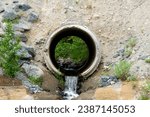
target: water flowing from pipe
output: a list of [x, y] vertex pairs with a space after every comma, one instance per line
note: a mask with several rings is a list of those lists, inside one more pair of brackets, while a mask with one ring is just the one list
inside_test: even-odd
[[78, 97], [77, 90], [78, 76], [65, 76], [65, 84], [64, 97], [63, 98], [67, 100], [70, 100], [74, 98]]

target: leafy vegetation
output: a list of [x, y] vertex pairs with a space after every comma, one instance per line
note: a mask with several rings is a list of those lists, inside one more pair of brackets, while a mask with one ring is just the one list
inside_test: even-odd
[[135, 76], [134, 75], [130, 75], [127, 79], [127, 81], [136, 81], [137, 80]]
[[80, 38], [76, 36], [68, 36], [63, 38], [62, 38], [58, 44], [57, 45], [55, 51], [55, 56], [56, 60], [62, 59], [66, 60], [64, 59], [71, 59], [71, 61], [75, 63], [79, 63], [86, 60], [88, 58], [89, 54], [87, 46], [85, 42]]
[[43, 81], [43, 79], [41, 78], [36, 77], [32, 76], [31, 76], [28, 78], [31, 83], [35, 85], [41, 86]]
[[5, 33], [1, 40], [0, 41], [0, 65], [3, 69], [5, 74], [6, 75], [10, 77], [15, 77], [16, 73], [20, 70], [20, 67], [18, 63], [19, 59], [19, 55], [18, 57], [17, 52], [19, 50], [21, 46], [20, 45], [20, 40], [19, 38], [15, 38], [14, 33], [12, 26], [13, 24], [9, 21], [7, 21], [6, 24], [6, 28]]
[[142, 88], [142, 91], [139, 99], [142, 100], [150, 100], [150, 81], [147, 81]]
[[132, 54], [133, 48], [136, 44], [136, 39], [134, 38], [130, 38], [127, 42], [125, 49], [124, 55], [127, 57], [128, 57]]
[[55, 76], [58, 81], [60, 87], [64, 87], [65, 83], [63, 76], [59, 75], [60, 74], [55, 74]]
[[150, 63], [150, 58], [146, 58], [145, 61], [146, 63]]
[[132, 48], [136, 45], [136, 39], [134, 38], [130, 38], [127, 43], [126, 46], [128, 49], [129, 47]]
[[114, 66], [114, 73], [119, 79], [124, 80], [128, 80], [126, 79], [130, 76], [129, 72], [131, 65], [132, 64], [124, 60], [123, 60], [121, 61], [117, 64]]

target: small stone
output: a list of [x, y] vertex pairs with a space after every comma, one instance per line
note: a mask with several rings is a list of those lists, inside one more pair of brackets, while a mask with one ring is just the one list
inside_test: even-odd
[[12, 10], [9, 11], [5, 11], [3, 17], [2, 15], [4, 21], [5, 20], [13, 20], [17, 18], [19, 16], [16, 14], [17, 13]]
[[34, 23], [35, 22], [38, 20], [39, 16], [37, 13], [33, 12], [31, 12], [28, 16], [28, 22]]
[[101, 76], [100, 79], [100, 85], [98, 86], [102, 87], [111, 85], [116, 83], [117, 81], [118, 83], [118, 80], [116, 76]]
[[31, 24], [27, 22], [22, 20], [23, 21], [21, 21], [17, 24], [15, 24], [13, 28], [14, 28], [15, 31], [21, 31], [19, 32], [29, 31], [31, 28]]
[[5, 10], [5, 9], [1, 7], [0, 9], [0, 13], [4, 12]]
[[30, 9], [32, 9], [30, 8], [32, 7], [27, 4], [20, 4], [16, 6], [14, 7], [16, 8], [14, 8], [17, 13], [19, 10], [26, 11]]
[[33, 58], [32, 55], [30, 55], [26, 49], [27, 48], [22, 47], [19, 51], [18, 49], [17, 55], [21, 57], [19, 58], [22, 60], [31, 60]]
[[121, 55], [118, 53], [116, 53], [113, 57], [114, 58], [116, 58]]
[[28, 38], [27, 40], [27, 36], [23, 33], [18, 31], [16, 32], [15, 33], [15, 37], [19, 37], [20, 38], [22, 42], [27, 42]]
[[113, 81], [110, 82], [111, 86], [112, 85], [116, 83]]
[[14, 0], [13, 3], [19, 3], [19, 1], [18, 0]]

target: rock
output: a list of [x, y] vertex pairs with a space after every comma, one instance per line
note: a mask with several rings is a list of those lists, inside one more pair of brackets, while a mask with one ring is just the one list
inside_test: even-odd
[[16, 74], [16, 78], [22, 81], [23, 81], [27, 80], [27, 76], [23, 73], [21, 72], [19, 72]]
[[28, 22], [34, 23], [35, 22], [38, 20], [39, 16], [36, 12], [31, 12], [28, 16]]
[[3, 17], [3, 20], [15, 20], [18, 16], [15, 11], [11, 10], [9, 11], [5, 11], [2, 17]]
[[27, 48], [22, 47], [19, 51], [18, 49], [17, 55], [21, 57], [19, 58], [22, 60], [31, 60], [33, 58], [32, 55], [30, 55], [26, 49]]
[[35, 93], [40, 92], [44, 89], [41, 88], [37, 85], [33, 85], [28, 79], [26, 74], [21, 72], [18, 72], [16, 76], [17, 79], [21, 80], [23, 85], [28, 89], [30, 93]]
[[13, 3], [19, 3], [19, 1], [18, 0], [14, 0]]
[[32, 57], [35, 57], [35, 53], [36, 55], [34, 48], [31, 46], [26, 45], [25, 43], [21, 43], [21, 46], [25, 48]]
[[31, 56], [34, 57], [35, 57], [35, 52], [33, 47], [30, 46], [26, 48], [26, 49]]
[[117, 81], [118, 83], [118, 80], [116, 76], [101, 76], [100, 78], [100, 82], [99, 87], [103, 87], [111, 85], [116, 83]]
[[6, 10], [4, 8], [0, 7], [0, 13], [4, 12]]
[[31, 24], [23, 20], [22, 20], [17, 24], [15, 24], [13, 28], [14, 28], [14, 31], [21, 31], [19, 32], [29, 31], [31, 28]]
[[16, 31], [15, 33], [15, 37], [19, 37], [20, 38], [22, 42], [27, 42], [28, 39], [27, 38], [26, 34], [22, 33], [23, 32]]
[[22, 66], [22, 67], [29, 78], [31, 76], [37, 78], [43, 78], [44, 74], [44, 72], [38, 67], [34, 65], [24, 63]]
[[15, 9], [16, 12], [20, 11], [18, 10], [26, 11], [30, 9], [32, 9], [30, 8], [32, 7], [27, 4], [19, 4], [17, 5], [16, 5], [14, 9]]
[[142, 60], [146, 60], [144, 59], [150, 58], [150, 55], [143, 55], [145, 56], [141, 56], [137, 59], [141, 60], [140, 59]]
[[34, 94], [35, 93], [41, 92], [42, 91], [42, 87], [41, 89], [38, 85], [33, 85], [30, 81], [26, 80], [23, 80], [22, 83], [29, 91], [29, 92]]

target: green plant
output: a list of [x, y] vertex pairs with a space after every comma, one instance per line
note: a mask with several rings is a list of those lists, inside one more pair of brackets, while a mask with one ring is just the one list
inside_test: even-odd
[[118, 78], [122, 80], [126, 80], [130, 75], [129, 72], [131, 65], [132, 64], [124, 60], [120, 61], [119, 62], [119, 63], [114, 66], [114, 73]]
[[18, 63], [19, 59], [19, 55], [18, 57], [17, 53], [21, 46], [20, 45], [20, 40], [19, 38], [15, 38], [14, 33], [12, 26], [13, 24], [9, 21], [7, 21], [6, 24], [6, 28], [5, 33], [1, 40], [0, 41], [0, 65], [3, 69], [5, 74], [6, 75], [10, 77], [15, 77], [16, 73], [20, 70], [20, 67]]
[[65, 83], [63, 76], [58, 74], [55, 74], [55, 78], [58, 80], [60, 87], [64, 87]]
[[89, 55], [88, 48], [85, 42], [80, 38], [76, 36], [69, 36], [62, 38], [56, 46], [55, 52], [55, 56], [56, 60], [63, 59], [63, 60], [67, 59], [71, 59], [71, 61], [75, 63], [79, 63], [86, 60], [87, 59]]
[[136, 39], [132, 37], [133, 38], [130, 38], [127, 42], [127, 43], [126, 47], [129, 48], [129, 47], [132, 48], [136, 45]]
[[140, 98], [138, 99], [143, 100], [150, 100], [150, 81], [147, 81], [142, 88], [142, 93], [141, 91]]
[[35, 85], [41, 86], [43, 81], [44, 80], [40, 77], [39, 79], [39, 77], [31, 76], [28, 78], [31, 83]]
[[145, 61], [146, 63], [150, 63], [150, 58], [146, 58]]
[[137, 80], [135, 76], [133, 75], [129, 75], [131, 76], [127, 77], [127, 81], [136, 81]]
[[132, 48], [125, 48], [124, 56], [125, 55], [127, 57], [129, 57], [132, 53]]

